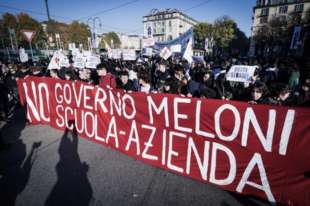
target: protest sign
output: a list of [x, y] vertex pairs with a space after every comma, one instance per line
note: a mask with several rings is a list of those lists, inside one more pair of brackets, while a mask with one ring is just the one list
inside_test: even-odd
[[66, 57], [68, 56], [62, 55], [61, 55], [59, 63], [60, 67], [69, 67], [70, 66], [69, 61], [70, 60]]
[[122, 50], [120, 49], [112, 49], [111, 51], [111, 55], [112, 59], [121, 59], [122, 55]]
[[51, 60], [48, 66], [48, 67], [49, 70], [54, 69], [58, 69], [58, 71], [61, 67], [60, 64], [60, 60], [63, 54], [62, 55], [61, 51], [57, 50], [58, 51], [55, 51]]
[[22, 63], [27, 62], [28, 62], [28, 54], [26, 53], [24, 48], [20, 48], [19, 50], [19, 54], [20, 60]]
[[151, 48], [145, 48], [145, 55], [149, 57], [151, 57], [153, 54], [153, 49]]
[[171, 52], [176, 53], [182, 52], [181, 51], [181, 44], [178, 44], [170, 46], [170, 48]]
[[89, 57], [88, 55], [86, 59], [86, 63], [85, 67], [93, 69], [96, 69], [97, 66], [100, 62], [100, 57], [96, 55], [89, 55]]
[[148, 164], [206, 183], [210, 183], [229, 191], [262, 198], [271, 202], [292, 205], [309, 205], [309, 195], [310, 181], [304, 175], [309, 169], [310, 157], [310, 112], [309, 108], [279, 107], [264, 105], [250, 105], [242, 102], [187, 98], [174, 95], [133, 93], [129, 94], [119, 90], [113, 91], [81, 82], [73, 82], [49, 78], [27, 77], [29, 78], [17, 80], [21, 102], [27, 106], [27, 116], [29, 121], [34, 124], [47, 124], [58, 129], [75, 129], [80, 136], [100, 144], [105, 145]]
[[251, 80], [257, 67], [257, 66], [238, 65], [237, 65], [235, 65], [231, 67], [226, 76], [226, 77], [228, 81], [239, 82], [251, 82]]
[[165, 47], [161, 50], [160, 54], [160, 58], [161, 57], [165, 60], [167, 60], [172, 54], [172, 52], [166, 47]]
[[74, 61], [73, 66], [77, 68], [81, 69], [85, 68], [86, 62], [86, 57], [85, 57], [81, 54], [77, 54], [74, 59]]
[[142, 39], [142, 47], [144, 48], [153, 46], [155, 43], [155, 41], [153, 37], [148, 37], [150, 38]]
[[122, 53], [123, 60], [129, 61], [133, 61], [136, 60], [136, 53], [134, 49], [124, 49], [123, 48]]

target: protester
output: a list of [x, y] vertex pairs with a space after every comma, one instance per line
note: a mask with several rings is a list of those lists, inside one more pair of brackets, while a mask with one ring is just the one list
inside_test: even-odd
[[[13, 105], [18, 103], [18, 91], [16, 81], [19, 78], [24, 78], [29, 75], [40, 77], [49, 76], [56, 79], [63, 79], [69, 81], [77, 80], [86, 82], [90, 84], [96, 84], [104, 88], [121, 89], [127, 92], [162, 93], [179, 95], [189, 97], [229, 100], [246, 101], [252, 104], [266, 104], [286, 106], [310, 106], [310, 73], [305, 72], [298, 62], [292, 58], [284, 59], [261, 59], [257, 58], [253, 59], [229, 58], [214, 58], [206, 57], [205, 61], [189, 64], [185, 61], [177, 58], [169, 58], [167, 61], [157, 57], [146, 59], [140, 58], [136, 61], [128, 61], [105, 59], [94, 69], [86, 68], [80, 69], [72, 67], [72, 62], [70, 68], [53, 69], [47, 70], [47, 64], [43, 62], [36, 66], [32, 66], [31, 62], [7, 64], [5, 61], [0, 61], [0, 119], [8, 121]], [[254, 65], [258, 66], [249, 82], [234, 82], [226, 80], [226, 74], [232, 65]]]
[[115, 88], [116, 88], [116, 80], [114, 76], [110, 72], [109, 74], [106, 67], [107, 66], [103, 64], [99, 64], [98, 66], [97, 64], [97, 73], [99, 77], [99, 85], [104, 88], [106, 87]]
[[118, 89], [122, 89], [128, 92], [131, 92], [136, 91], [139, 89], [135, 88], [134, 83], [133, 81], [129, 79], [129, 75], [127, 71], [124, 71], [120, 73], [120, 77], [118, 81], [117, 87]]

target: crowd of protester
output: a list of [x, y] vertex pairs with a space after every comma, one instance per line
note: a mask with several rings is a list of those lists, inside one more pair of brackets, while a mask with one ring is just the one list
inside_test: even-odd
[[[160, 58], [144, 59], [140, 58], [136, 61], [126, 61], [102, 59], [100, 64], [94, 69], [85, 68], [81, 69], [74, 68], [71, 60], [71, 67], [58, 69], [47, 70], [48, 61], [44, 61], [39, 64], [35, 65], [28, 63], [7, 63], [4, 61], [0, 61], [0, 94], [1, 98], [0, 107], [0, 118], [3, 120], [8, 120], [15, 106], [18, 105], [18, 91], [16, 81], [19, 78], [23, 78], [29, 75], [40, 77], [48, 76], [52, 78], [57, 78], [71, 81], [76, 80], [114, 89], [121, 89], [127, 92], [162, 93], [176, 94], [188, 97], [229, 100], [245, 101], [251, 104], [265, 104], [283, 106], [299, 106], [306, 107], [310, 105], [310, 70], [303, 68], [293, 59], [288, 58], [284, 59], [269, 60], [265, 59], [207, 58], [203, 61], [199, 61], [188, 64], [186, 61], [178, 59], [170, 59], [166, 61]], [[232, 65], [258, 65], [251, 82], [247, 83], [233, 82], [226, 80], [226, 74]]]

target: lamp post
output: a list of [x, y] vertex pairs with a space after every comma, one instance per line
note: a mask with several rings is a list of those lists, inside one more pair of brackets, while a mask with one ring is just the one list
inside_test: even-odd
[[101, 21], [99, 17], [91, 17], [87, 20], [87, 24], [91, 29], [91, 48], [92, 50], [96, 49], [96, 22], [97, 20], [99, 24], [99, 28], [101, 28], [102, 24], [101, 25]]

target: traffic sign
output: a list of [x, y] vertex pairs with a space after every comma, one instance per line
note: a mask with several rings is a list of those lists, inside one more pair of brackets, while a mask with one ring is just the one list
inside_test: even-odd
[[31, 42], [34, 37], [36, 33], [35, 31], [31, 30], [21, 30], [22, 34], [24, 35], [28, 42]]

